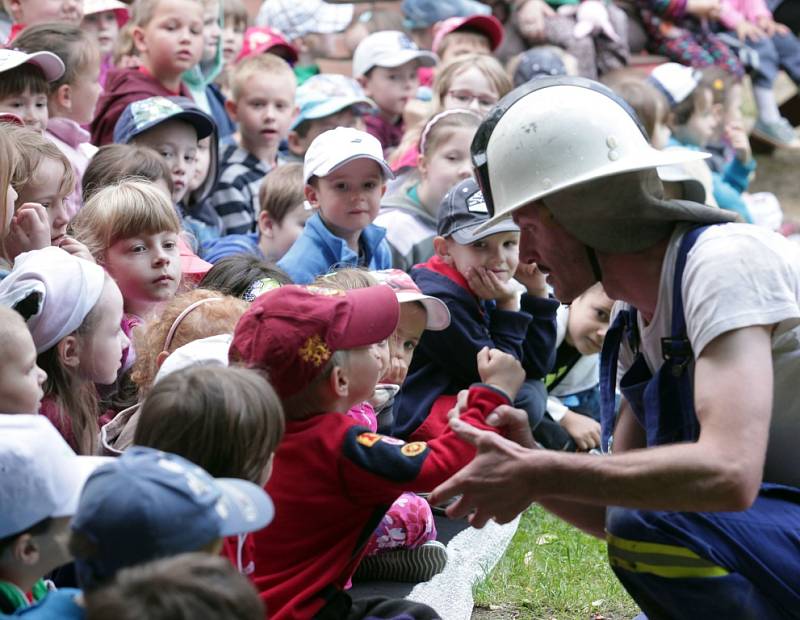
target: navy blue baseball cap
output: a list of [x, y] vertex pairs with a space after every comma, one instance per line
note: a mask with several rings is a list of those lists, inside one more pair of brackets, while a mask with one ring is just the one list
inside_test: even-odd
[[185, 121], [194, 127], [197, 133], [198, 140], [208, 137], [215, 131], [215, 121], [189, 99], [184, 97], [170, 97], [156, 96], [132, 102], [125, 109], [115, 125], [113, 139], [115, 143], [125, 144], [129, 143], [138, 135], [160, 124], [173, 119]]
[[274, 505], [262, 487], [244, 480], [228, 478], [213, 478], [203, 469], [182, 457], [147, 447], [133, 446], [112, 462], [95, 470], [85, 483], [71, 527], [90, 541], [96, 549], [89, 557], [76, 557], [75, 562], [79, 582], [83, 588], [91, 588], [112, 577], [120, 569], [163, 557], [200, 550], [220, 538], [261, 530], [274, 517]]
[[467, 245], [491, 235], [503, 232], [519, 232], [519, 228], [510, 218], [499, 221], [494, 225], [482, 230], [478, 231], [489, 219], [489, 212], [481, 190], [474, 178], [470, 177], [461, 181], [450, 189], [444, 197], [439, 208], [437, 222], [437, 234], [443, 237], [450, 237], [459, 244]]

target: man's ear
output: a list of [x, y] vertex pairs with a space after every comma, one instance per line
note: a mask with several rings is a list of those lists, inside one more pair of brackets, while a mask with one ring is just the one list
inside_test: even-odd
[[315, 209], [319, 208], [319, 195], [318, 191], [316, 187], [310, 183], [307, 183], [304, 188], [304, 192], [306, 199], [309, 203]]
[[71, 86], [65, 83], [58, 87], [51, 97], [55, 97], [57, 105], [66, 110], [71, 110], [73, 101], [72, 98]]
[[80, 363], [80, 341], [78, 336], [70, 335], [64, 338], [56, 344], [58, 359], [62, 366], [77, 369]]
[[238, 123], [236, 102], [231, 99], [227, 99], [224, 104], [225, 109], [229, 116], [233, 122]]
[[18, 563], [30, 566], [36, 565], [40, 559], [40, 549], [34, 537], [29, 533], [24, 533], [15, 540], [10, 550], [13, 558]]
[[447, 239], [438, 235], [433, 238], [433, 242], [435, 253], [438, 256], [447, 263], [451, 263], [451, 259], [449, 251], [449, 244]]

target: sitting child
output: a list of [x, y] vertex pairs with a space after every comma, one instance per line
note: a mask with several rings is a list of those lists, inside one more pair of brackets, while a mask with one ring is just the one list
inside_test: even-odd
[[180, 97], [152, 97], [132, 102], [121, 115], [114, 130], [114, 142], [124, 144], [130, 143], [151, 147], [165, 159], [170, 168], [172, 179], [172, 201], [180, 210], [184, 226], [194, 237], [198, 245], [203, 241], [217, 238], [221, 232], [221, 223], [213, 208], [206, 213], [183, 207], [195, 175], [200, 141], [210, 137], [214, 145], [209, 145], [210, 164], [216, 165], [216, 128], [213, 119], [191, 101]]
[[280, 154], [282, 160], [302, 163], [309, 146], [317, 136], [326, 131], [338, 127], [349, 127], [361, 130], [365, 128], [363, 120], [364, 115], [372, 108], [373, 102], [367, 98], [358, 82], [349, 77], [333, 74], [321, 74], [311, 77], [298, 87], [296, 99], [297, 105], [297, 113], [292, 122], [288, 136], [287, 151]]
[[113, 57], [114, 45], [122, 28], [128, 21], [130, 14], [129, 6], [118, 0], [83, 0], [83, 19], [81, 23], [81, 29], [96, 41], [100, 55], [100, 69], [98, 81], [101, 87], [105, 87], [108, 74], [113, 67]]
[[[519, 265], [519, 228], [510, 220], [501, 221], [485, 230], [478, 229], [488, 218], [487, 208], [476, 182], [471, 177], [454, 186], [443, 199], [438, 218], [438, 235], [434, 240], [436, 255], [427, 262], [412, 269], [411, 275], [423, 293], [437, 297], [446, 303], [452, 318], [449, 327], [440, 332], [425, 332], [416, 351], [406, 380], [396, 400], [393, 434], [402, 438], [425, 439], [436, 437], [447, 423], [442, 414], [449, 408], [458, 392], [479, 379], [475, 356], [485, 346], [507, 351], [521, 362], [526, 372], [526, 381], [515, 400], [515, 406], [526, 411], [532, 430], [539, 425], [545, 413], [546, 393], [541, 380], [551, 368], [555, 347], [557, 301], [549, 299], [543, 276], [531, 265]], [[524, 285], [526, 290], [520, 297], [514, 278]]]
[[326, 273], [334, 266], [362, 266], [372, 269], [383, 269], [391, 267], [391, 255], [385, 236], [386, 230], [372, 224], [378, 213], [381, 198], [385, 191], [387, 179], [394, 177], [383, 157], [380, 143], [371, 135], [354, 129], [340, 127], [323, 133], [313, 141], [306, 154], [304, 166], [305, 197], [316, 212], [308, 219], [302, 233], [294, 244], [277, 264], [298, 284], [310, 283], [318, 275]]
[[258, 209], [258, 190], [264, 176], [276, 165], [279, 145], [287, 137], [294, 110], [296, 81], [290, 66], [283, 59], [271, 54], [261, 54], [247, 58], [236, 65], [231, 76], [232, 97], [226, 103], [226, 109], [234, 122], [238, 123], [238, 142], [225, 147], [220, 158], [220, 174], [216, 189], [209, 197], [209, 202], [222, 220], [223, 234], [242, 234], [255, 231]]
[[222, 558], [199, 553], [186, 553], [120, 570], [110, 584], [85, 595], [86, 620], [142, 620], [197, 620], [203, 618], [223, 620], [265, 620], [264, 606], [249, 581]]
[[[92, 143], [99, 146], [110, 143], [119, 117], [131, 102], [155, 96], [191, 96], [182, 79], [184, 72], [198, 64], [201, 58], [203, 47], [203, 3], [199, 0], [141, 0], [134, 4], [131, 19], [127, 26], [132, 34], [133, 42], [138, 53], [138, 66], [130, 68], [120, 68], [109, 72], [104, 93], [99, 100], [95, 117], [91, 125]], [[175, 33], [170, 36], [164, 36], [163, 32]]]
[[365, 92], [376, 104], [378, 108], [377, 112], [365, 117], [368, 132], [379, 140], [387, 156], [399, 145], [404, 131], [403, 112], [407, 104], [415, 97], [419, 82], [417, 71], [420, 67], [429, 67], [436, 64], [437, 58], [435, 54], [419, 49], [407, 35], [398, 31], [382, 31], [371, 34], [360, 42], [353, 55], [352, 74], [363, 87]]
[[0, 304], [0, 368], [0, 413], [12, 414], [17, 413], [38, 413], [44, 393], [42, 388], [47, 376], [37, 363], [37, 354], [35, 345], [25, 323], [20, 314]]
[[26, 609], [45, 598], [76, 595], [77, 591], [73, 590], [50, 593], [53, 587], [43, 580], [54, 569], [69, 562], [71, 557], [63, 542], [68, 534], [70, 519], [76, 510], [80, 493], [86, 479], [96, 467], [108, 461], [99, 457], [77, 457], [46, 418], [36, 415], [0, 415], [0, 469], [3, 473], [0, 483], [0, 505], [4, 506], [0, 521], [0, 614], [9, 614]]
[[501, 45], [504, 35], [504, 30], [500, 21], [492, 15], [483, 15], [478, 14], [465, 17], [451, 17], [440, 22], [434, 26], [434, 33], [431, 50], [438, 55], [442, 65], [465, 54], [491, 54]]
[[[408, 601], [363, 600], [352, 602], [342, 590], [363, 555], [365, 542], [387, 507], [405, 491], [425, 492], [457, 471], [471, 458], [474, 450], [449, 431], [431, 443], [408, 443], [374, 433], [343, 414], [373, 395], [381, 371], [377, 345], [394, 333], [400, 313], [395, 291], [384, 285], [344, 291], [314, 287], [287, 286], [258, 297], [237, 325], [230, 351], [230, 361], [267, 372], [287, 415], [286, 432], [275, 456], [275, 472], [266, 488], [276, 503], [276, 518], [270, 529], [255, 533], [255, 571], [252, 577], [274, 620], [307, 619], [350, 608], [348, 618], [389, 618], [406, 613], [412, 618], [438, 618], [431, 608]], [[516, 360], [500, 351], [484, 349], [477, 360], [484, 383], [470, 388], [469, 408], [462, 419], [481, 428], [488, 428], [483, 419], [500, 404], [507, 404], [522, 383], [524, 373]], [[304, 480], [303, 493], [298, 493], [297, 480]]]
[[204, 259], [214, 264], [221, 259], [236, 254], [249, 254], [271, 262], [280, 260], [301, 234], [306, 221], [311, 216], [311, 209], [307, 206], [303, 189], [303, 165], [295, 163], [290, 163], [278, 167], [265, 177], [259, 190], [260, 210], [258, 216], [258, 232], [239, 234], [230, 234], [205, 244], [202, 249]]
[[[668, 125], [672, 135], [669, 145], [698, 150], [705, 149], [714, 135], [720, 122], [719, 112], [714, 106], [712, 88], [700, 72], [686, 66], [675, 63], [665, 63], [655, 68], [649, 77], [650, 82], [664, 94], [669, 104]], [[752, 223], [752, 217], [742, 195], [747, 189], [755, 171], [756, 162], [752, 155], [747, 135], [740, 124], [732, 122], [725, 126], [724, 131], [734, 150], [735, 156], [725, 167], [721, 174], [712, 170], [713, 195], [719, 207], [738, 213], [745, 222]]]
[[[272, 502], [261, 488], [249, 481], [233, 478], [214, 478], [201, 468], [180, 456], [145, 447], [134, 446], [118, 458], [96, 469], [86, 481], [71, 526], [69, 548], [75, 559], [75, 570], [78, 583], [87, 596], [110, 582], [121, 569], [154, 560], [189, 552], [203, 552], [218, 556], [225, 537], [248, 533], [263, 528], [270, 523], [274, 513]], [[82, 614], [58, 616], [82, 618]]]
[[121, 363], [122, 352], [129, 342], [120, 328], [122, 317], [122, 297], [116, 284], [100, 267], [92, 262], [71, 256], [59, 248], [50, 247], [21, 254], [17, 259], [11, 272], [0, 284], [0, 303], [13, 307], [25, 318], [36, 348], [38, 364], [47, 374], [42, 401], [39, 412], [50, 420], [74, 450], [81, 454], [96, 454], [99, 425], [99, 411], [95, 384], [109, 385], [114, 383]]
[[15, 50], [0, 50], [1, 67], [0, 72], [0, 112], [13, 114], [20, 118], [26, 127], [43, 134], [48, 123], [48, 97], [50, 90], [50, 83], [61, 78], [65, 70], [64, 64], [58, 56], [48, 51], [42, 51], [29, 54]]
[[550, 449], [587, 451], [600, 446], [599, 355], [611, 315], [613, 300], [607, 297], [601, 283], [596, 283], [571, 303], [560, 307], [557, 314], [556, 362], [545, 382], [548, 392], [547, 412], [542, 424], [549, 427], [544, 440], [540, 432], [540, 443]]
[[92, 37], [76, 25], [61, 23], [48, 23], [26, 28], [15, 41], [17, 47], [28, 52], [47, 51], [55, 53], [62, 61], [66, 69], [61, 77], [49, 83], [47, 136], [62, 152], [71, 164], [75, 178], [75, 188], [65, 201], [68, 214], [72, 218], [82, 206], [81, 195], [83, 173], [97, 148], [89, 143], [90, 134], [80, 126], [87, 125], [92, 121], [97, 100], [102, 90], [98, 81], [100, 66], [99, 51]]

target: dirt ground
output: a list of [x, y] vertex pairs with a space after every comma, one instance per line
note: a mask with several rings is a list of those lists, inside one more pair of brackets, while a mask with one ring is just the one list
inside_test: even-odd
[[775, 151], [772, 155], [766, 156], [756, 155], [758, 163], [755, 178], [750, 187], [750, 192], [767, 191], [774, 193], [779, 200], [786, 216], [800, 219], [800, 149], [796, 150], [785, 150]]

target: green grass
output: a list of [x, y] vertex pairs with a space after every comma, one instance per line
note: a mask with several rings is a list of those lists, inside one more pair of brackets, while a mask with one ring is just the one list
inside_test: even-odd
[[589, 619], [628, 620], [638, 613], [636, 606], [616, 579], [607, 562], [605, 542], [587, 535], [547, 513], [538, 506], [533, 506], [523, 515], [517, 532], [504, 556], [489, 576], [475, 588], [476, 617], [563, 620]]

